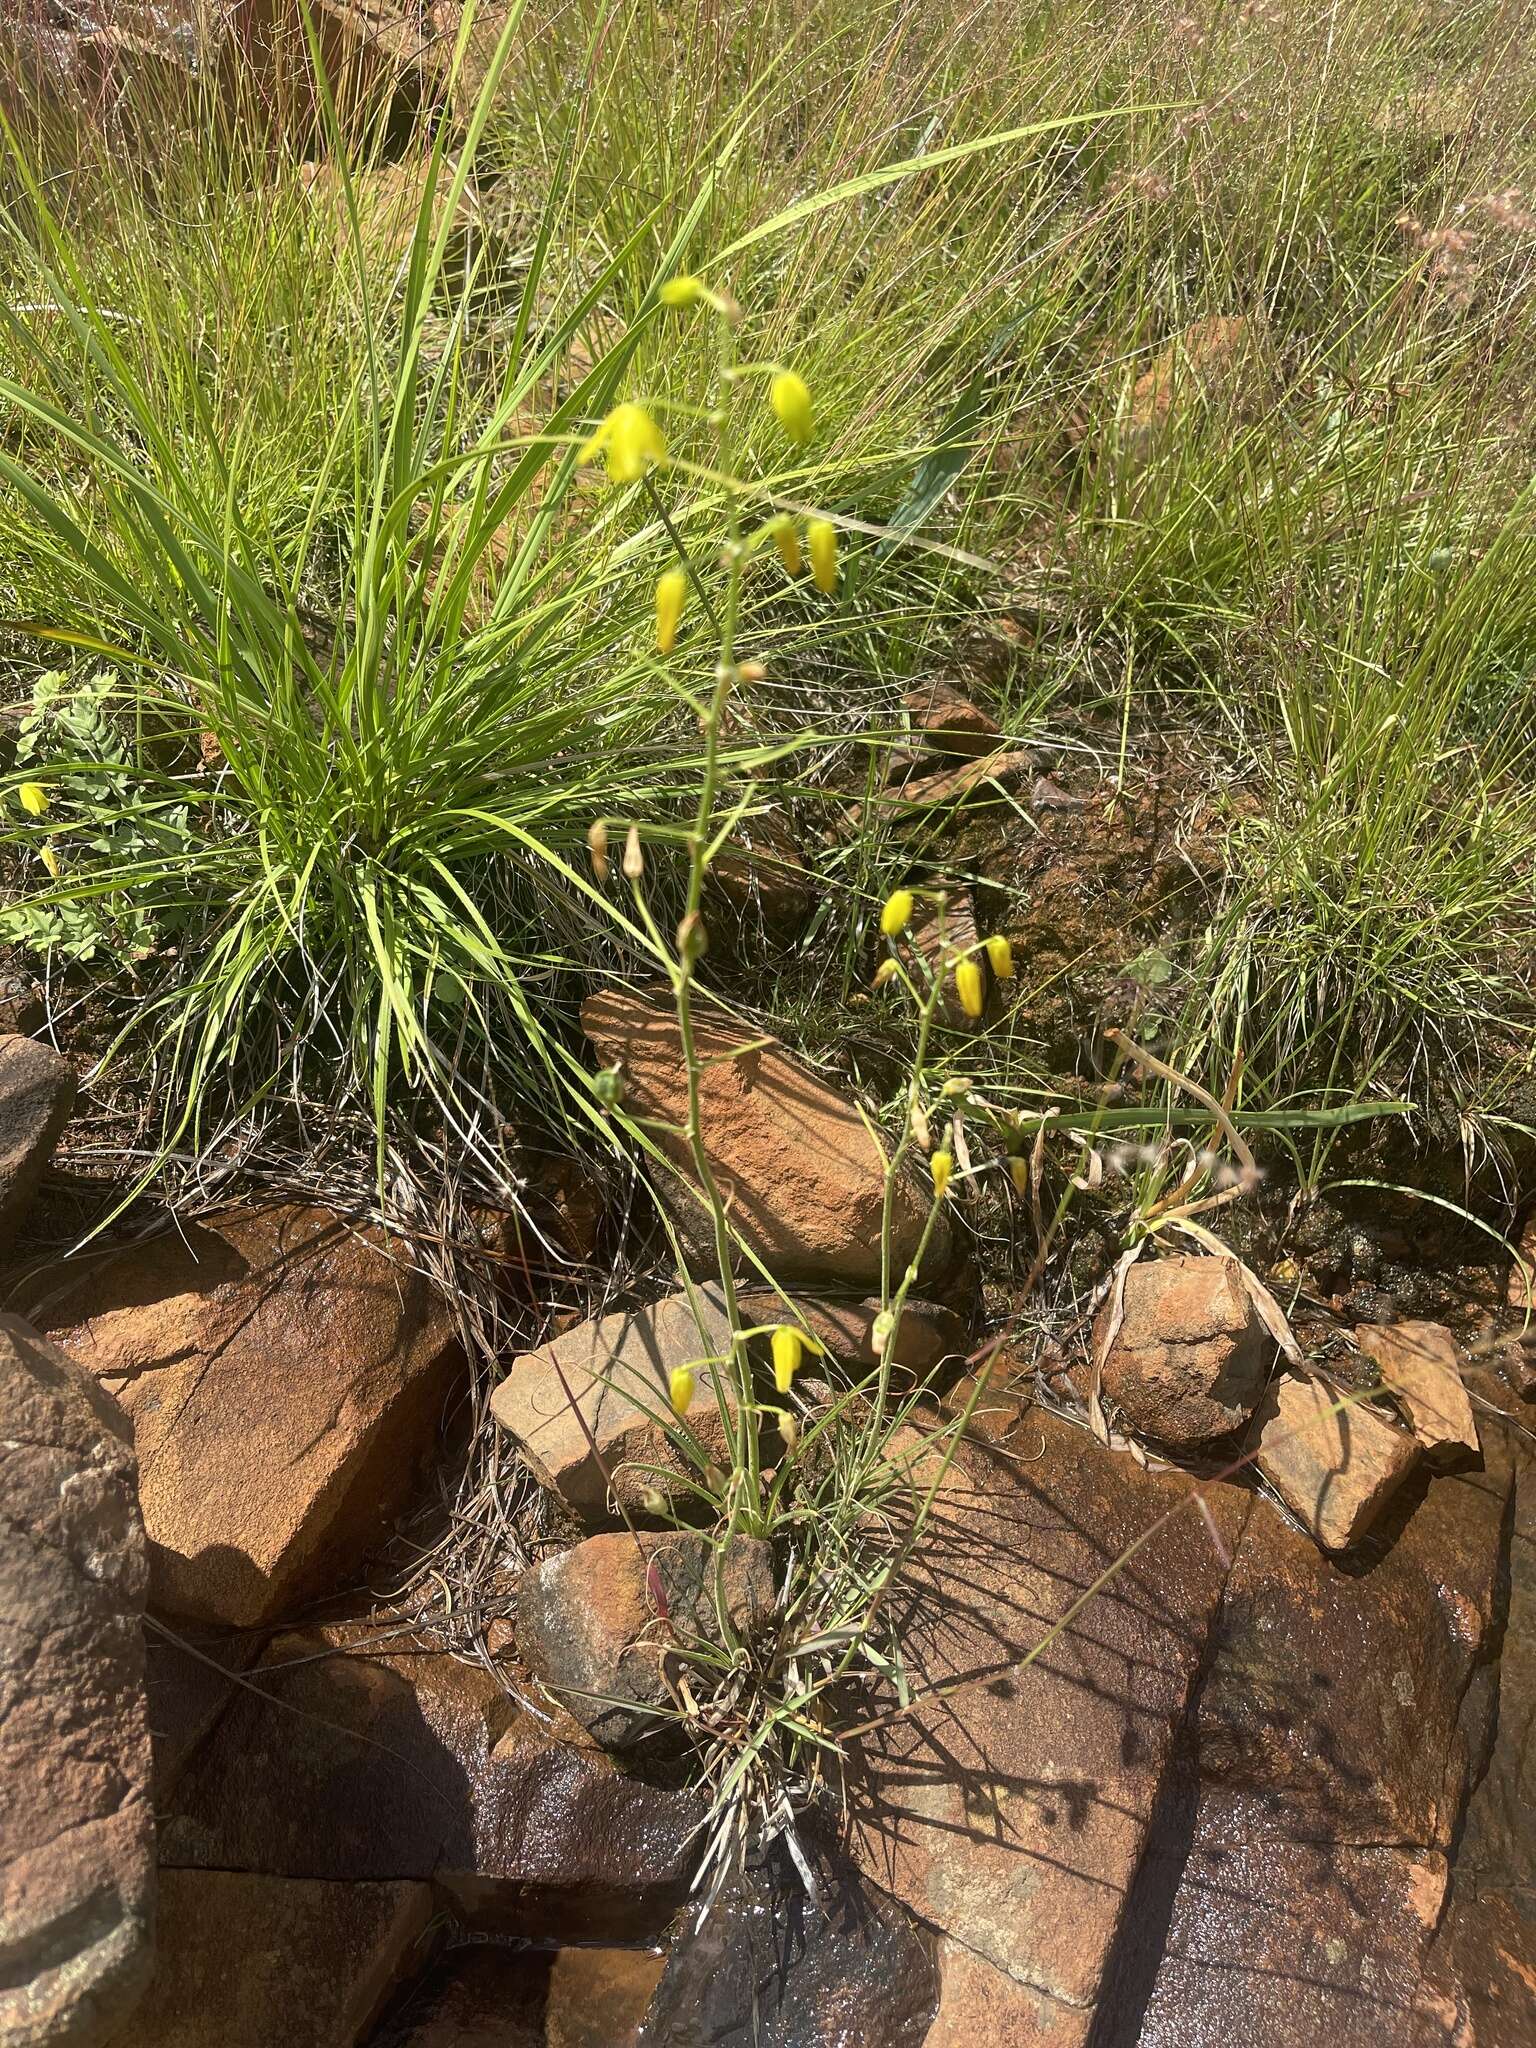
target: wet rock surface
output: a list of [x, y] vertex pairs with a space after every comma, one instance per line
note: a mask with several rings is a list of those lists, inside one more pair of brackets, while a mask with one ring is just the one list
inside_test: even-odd
[[860, 1878], [842, 1859], [812, 1847], [819, 1899], [809, 1898], [799, 1878], [780, 1865], [751, 1870], [731, 1885], [703, 1916], [694, 1910], [679, 1930], [639, 2035], [641, 2048], [916, 2048], [927, 2039], [939, 1992], [933, 1945], [898, 1905]]
[[86, 2048], [107, 2040], [141, 1996], [152, 1964], [155, 1881], [142, 1618], [148, 1572], [130, 1429], [121, 1410], [78, 1365], [15, 1318], [0, 1318], [0, 2044], [17, 2048], [58, 2040]]
[[1110, 1304], [1102, 1311], [1095, 1335], [1108, 1347], [1103, 1360], [1102, 1387], [1132, 1431], [1172, 1447], [1195, 1449], [1244, 1426], [1258, 1404], [1277, 1351], [1247, 1292], [1236, 1259], [1177, 1255], [1133, 1264], [1126, 1273], [1121, 1316], [1116, 1328]]
[[392, 2022], [386, 2022], [371, 2039], [368, 2048], [637, 2048], [640, 2022], [663, 1966], [660, 1958], [645, 1951], [571, 1947], [552, 1954], [519, 1947], [486, 1944], [452, 1949], [438, 1961]]
[[279, 1206], [224, 1212], [169, 1235], [41, 1274], [18, 1298], [38, 1298], [40, 1323], [115, 1395], [132, 1421], [139, 1457], [142, 1510], [151, 1543], [152, 1603], [163, 1611], [236, 1626], [257, 1624], [340, 1582], [382, 1537], [432, 1455], [459, 1359], [450, 1320], [423, 1277], [397, 1261], [382, 1242], [322, 1209]]
[[[695, 1033], [704, 1060], [703, 1129], [712, 1169], [730, 1191], [730, 1219], [744, 1244], [778, 1276], [859, 1288], [879, 1284], [883, 1173], [879, 1155], [855, 1107], [775, 1042], [760, 1044], [724, 1024], [701, 1019]], [[604, 1063], [622, 1065], [626, 1108], [634, 1115], [676, 1127], [687, 1111], [677, 1023], [670, 1010], [642, 996], [613, 992], [589, 998], [582, 1008], [582, 1026]], [[915, 1180], [898, 1187], [894, 1211], [893, 1254], [898, 1269], [915, 1255], [927, 1212], [927, 1201]], [[692, 1195], [679, 1188], [675, 1213], [682, 1234], [706, 1271], [713, 1255], [698, 1227], [702, 1212]], [[685, 1145], [667, 1130], [657, 1130], [658, 1142], [684, 1180], [690, 1172]], [[942, 1270], [950, 1249], [942, 1220], [931, 1245], [927, 1270]]]
[[[719, 1288], [701, 1286], [690, 1295], [681, 1291], [645, 1308], [616, 1313], [581, 1325], [544, 1346], [515, 1358], [490, 1402], [493, 1420], [515, 1438], [532, 1470], [590, 1529], [609, 1527], [617, 1517], [610, 1499], [631, 1512], [644, 1512], [648, 1494], [671, 1493], [687, 1462], [672, 1440], [668, 1374], [676, 1367], [698, 1364], [695, 1395], [686, 1420], [705, 1458], [723, 1456], [728, 1432], [704, 1358], [729, 1358], [730, 1326]], [[730, 1376], [722, 1369], [722, 1391]]]
[[722, 1609], [733, 1629], [748, 1640], [761, 1631], [774, 1611], [773, 1555], [766, 1542], [737, 1537], [721, 1549], [702, 1536], [675, 1532], [633, 1535], [627, 1533], [595, 1536], [527, 1572], [517, 1590], [516, 1630], [520, 1651], [547, 1690], [606, 1748], [626, 1748], [664, 1734], [668, 1715], [676, 1715], [676, 1681], [687, 1674], [686, 1652], [693, 1646], [724, 1649], [718, 1616]]
[[460, 1923], [492, 1933], [550, 1940], [646, 1939], [659, 1934], [685, 1894], [691, 1866], [689, 1842], [703, 1810], [694, 1794], [651, 1786], [615, 1770], [600, 1753], [567, 1739], [518, 1709], [494, 1674], [408, 1640], [378, 1642], [371, 1631], [339, 1628], [288, 1633], [273, 1642], [204, 1744], [180, 1774], [161, 1824], [162, 1863], [336, 1881], [430, 1880]]
[[[1122, 1930], [1127, 1898], [1158, 1812], [1181, 1721], [1197, 1680], [1225, 1575], [1219, 1552], [1193, 1514], [1178, 1518], [1047, 1644], [1046, 1638], [1130, 1540], [1190, 1493], [1184, 1475], [1146, 1473], [1051, 1413], [1032, 1411], [1015, 1459], [967, 1444], [940, 1492], [928, 1538], [903, 1589], [903, 1645], [917, 1704], [866, 1738], [857, 1781], [850, 1789], [854, 1850], [865, 1873], [996, 1977], [965, 1971], [967, 2006], [1039, 2011], [1063, 2040], [1088, 2026]], [[1248, 1495], [1217, 1488], [1213, 1510], [1230, 1543], [1251, 1509]]]
[[14, 1034], [0, 1036], [0, 1251], [8, 1248], [30, 1206], [42, 1174], [75, 1104], [76, 1084], [72, 1067], [58, 1052], [32, 1038]]

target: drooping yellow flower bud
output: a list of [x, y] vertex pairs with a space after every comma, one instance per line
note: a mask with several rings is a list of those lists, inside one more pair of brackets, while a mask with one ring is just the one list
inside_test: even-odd
[[42, 785], [31, 781], [21, 784], [18, 793], [22, 808], [34, 818], [42, 816], [49, 807], [48, 793]]
[[795, 1374], [800, 1367], [803, 1357], [803, 1340], [800, 1332], [792, 1326], [780, 1325], [774, 1331], [771, 1344], [776, 1390], [788, 1394]]
[[962, 1007], [968, 1018], [977, 1019], [982, 1016], [985, 1006], [985, 982], [980, 962], [974, 957], [966, 957], [956, 963], [954, 971], [956, 990]]
[[896, 1328], [896, 1320], [892, 1312], [883, 1309], [875, 1318], [871, 1327], [871, 1342], [877, 1356], [882, 1356]]
[[655, 594], [656, 616], [656, 644], [662, 654], [671, 654], [675, 647], [678, 628], [687, 594], [688, 584], [686, 573], [679, 567], [663, 573], [658, 580]]
[[667, 453], [665, 438], [645, 407], [631, 400], [612, 409], [580, 452], [579, 461], [590, 462], [600, 453], [606, 456], [607, 473], [612, 482], [627, 484], [640, 480], [652, 464], [664, 461]]
[[785, 1409], [774, 1410], [780, 1434], [787, 1451], [793, 1451], [798, 1443], [800, 1435], [800, 1426], [799, 1419], [792, 1411]]
[[600, 883], [606, 881], [610, 872], [608, 857], [608, 833], [606, 821], [598, 819], [589, 827], [587, 842], [595, 876]]
[[996, 934], [985, 939], [985, 950], [995, 976], [1001, 981], [1013, 978], [1015, 971], [1010, 940], [1004, 935]]
[[40, 859], [49, 875], [54, 878], [58, 878], [60, 871], [60, 864], [54, 848], [50, 844], [44, 843], [39, 850]]
[[679, 1367], [671, 1370], [669, 1377], [669, 1400], [674, 1413], [680, 1418], [686, 1414], [693, 1400], [696, 1386], [696, 1372], [690, 1367]]
[[797, 530], [793, 517], [786, 513], [775, 518], [771, 525], [774, 542], [786, 572], [792, 578], [799, 576], [804, 564]]
[[814, 428], [811, 396], [808, 386], [798, 374], [790, 370], [780, 370], [772, 379], [769, 396], [773, 411], [791, 440], [798, 446], [804, 446], [812, 439]]
[[880, 920], [880, 931], [886, 938], [897, 938], [910, 923], [915, 907], [914, 893], [910, 889], [901, 888], [893, 892], [887, 899], [882, 909]]
[[660, 287], [659, 298], [663, 306], [676, 309], [687, 308], [697, 303], [705, 295], [705, 288], [700, 279], [690, 275], [682, 275], [669, 280]]
[[1029, 1163], [1022, 1155], [1009, 1158], [1008, 1168], [1013, 1187], [1020, 1196], [1028, 1195], [1029, 1189]]
[[637, 881], [644, 877], [645, 865], [642, 845], [637, 826], [632, 824], [627, 833], [621, 865], [626, 880]]
[[836, 530], [828, 520], [814, 519], [807, 523], [806, 540], [814, 580], [818, 588], [825, 594], [835, 594], [838, 581], [838, 555]]
[[879, 990], [900, 974], [900, 964], [895, 958], [887, 957], [878, 966], [872, 979], [872, 987]]
[[930, 1167], [935, 1198], [943, 1200], [952, 1176], [954, 1165], [953, 1156], [946, 1150], [938, 1150], [931, 1156]]

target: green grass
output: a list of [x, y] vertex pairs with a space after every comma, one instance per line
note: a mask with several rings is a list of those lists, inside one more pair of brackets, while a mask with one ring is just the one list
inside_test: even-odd
[[[706, 341], [656, 314], [659, 281], [698, 268], [742, 301], [747, 358], [794, 361], [815, 391], [819, 434], [808, 457], [787, 452], [765, 407], [741, 457], [764, 502], [815, 503], [886, 533], [850, 551], [837, 607], [759, 575], [745, 601], [770, 669], [730, 737], [735, 796], [773, 805], [825, 781], [829, 741], [889, 727], [902, 677], [953, 667], [966, 624], [1009, 605], [1029, 631], [992, 687], [1010, 729], [1074, 732], [1084, 711], [1111, 709], [1134, 765], [1148, 735], [1177, 732], [1253, 799], [1236, 811], [1206, 937], [1180, 965], [1191, 994], [1176, 1063], [1221, 1088], [1239, 1058], [1249, 1104], [1452, 1080], [1467, 1109], [1499, 1112], [1529, 1052], [1535, 815], [1527, 792], [1536, 607], [1529, 500], [1536, 82], [1528, 8], [1312, 2], [1196, 12], [1017, 1], [964, 13], [892, 0], [705, 9], [686, 35], [658, 8], [582, 2], [515, 10], [466, 154], [462, 122], [446, 126], [414, 234], [372, 233], [366, 148], [347, 197], [250, 124], [167, 123], [143, 176], [109, 128], [76, 136], [71, 179], [44, 178], [24, 136], [9, 147], [0, 238], [4, 525], [0, 558], [18, 699], [74, 648], [77, 678], [112, 672], [117, 764], [44, 763], [59, 881], [39, 872], [40, 827], [9, 808], [35, 932], [50, 903], [128, 930], [97, 956], [126, 994], [122, 1022], [169, 1082], [170, 1129], [203, 1142], [257, 1104], [313, 1099], [476, 1120], [482, 1098], [559, 1103], [573, 1076], [566, 1020], [587, 973], [644, 956], [581, 858], [592, 815], [677, 820], [698, 772], [693, 717], [647, 654], [648, 587], [667, 551], [650, 493], [599, 493], [574, 465], [574, 444], [618, 393], [647, 397], [685, 452], [712, 364]], [[874, 839], [828, 854], [829, 914], [767, 1011], [828, 1052], [857, 1038], [858, 910], [889, 878], [894, 854]], [[715, 530], [719, 494], [686, 470], [664, 480], [662, 500], [684, 541]], [[1248, 323], [1219, 370], [1166, 351], [1197, 322]], [[440, 202], [473, 171], [481, 226], [465, 241]], [[1149, 424], [1142, 377], [1161, 361], [1172, 403]]]

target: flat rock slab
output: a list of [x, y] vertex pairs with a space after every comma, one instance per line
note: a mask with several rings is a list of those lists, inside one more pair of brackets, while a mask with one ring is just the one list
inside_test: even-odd
[[163, 1872], [158, 1930], [159, 1962], [151, 1989], [126, 2029], [112, 2037], [113, 2048], [347, 2048], [356, 2048], [399, 1981], [423, 1959], [433, 1900], [426, 1884], [331, 1884], [220, 1871], [170, 1870]]
[[[840, 1364], [857, 1372], [877, 1365], [880, 1356], [871, 1336], [882, 1305], [877, 1296], [854, 1301], [794, 1294], [792, 1308], [770, 1291], [753, 1289], [740, 1292], [738, 1305], [744, 1322], [749, 1326], [799, 1322]], [[892, 1363], [915, 1377], [926, 1377], [947, 1361], [953, 1361], [956, 1369], [970, 1347], [966, 1320], [951, 1307], [909, 1298], [897, 1330]]]
[[722, 1549], [690, 1531], [632, 1535], [626, 1532], [591, 1537], [567, 1552], [554, 1554], [526, 1573], [518, 1586], [515, 1626], [519, 1651], [548, 1691], [606, 1748], [625, 1748], [660, 1734], [674, 1715], [674, 1685], [687, 1671], [686, 1652], [695, 1644], [721, 1647], [718, 1615], [722, 1608], [740, 1638], [751, 1639], [768, 1623], [774, 1608], [773, 1562], [767, 1543], [738, 1537]]
[[1412, 1321], [1388, 1325], [1363, 1325], [1355, 1332], [1360, 1350], [1380, 1368], [1382, 1384], [1396, 1396], [1415, 1436], [1432, 1462], [1443, 1465], [1477, 1457], [1481, 1447], [1472, 1405], [1461, 1377], [1459, 1350], [1454, 1335], [1444, 1326], [1433, 1322]]
[[76, 1092], [75, 1074], [67, 1061], [52, 1048], [24, 1035], [0, 1035], [0, 1250], [9, 1246], [30, 1205], [43, 1171], [74, 1107]]
[[995, 752], [1001, 743], [1000, 728], [995, 720], [952, 684], [937, 679], [914, 684], [905, 694], [904, 702], [914, 737], [936, 754], [968, 759]]
[[1338, 1407], [1339, 1395], [1322, 1381], [1282, 1375], [1272, 1382], [1254, 1418], [1258, 1434], [1257, 1467], [1324, 1550], [1345, 1551], [1359, 1541], [1384, 1514], [1419, 1460], [1418, 1443], [1361, 1402]]
[[1132, 1900], [1133, 1920], [1162, 1943], [1119, 1973], [1107, 2038], [1151, 2048], [1288, 2048], [1310, 2038], [1357, 2048], [1447, 2048], [1470, 2037], [1421, 2031], [1426, 1959], [1446, 1895], [1448, 1854], [1476, 1768], [1506, 1560], [1511, 1480], [1507, 1471], [1437, 1479], [1400, 1527], [1372, 1538], [1346, 1569], [1261, 1501], [1242, 1530], [1190, 1735], [1187, 1778], [1170, 1804]]
[[121, 1409], [77, 1364], [14, 1317], [0, 1317], [0, 2045], [12, 2048], [57, 2041], [85, 2048], [108, 2039], [142, 1993], [152, 1966], [155, 1875], [142, 1620], [148, 1573], [131, 1432]]
[[492, 1417], [513, 1436], [539, 1483], [559, 1495], [590, 1529], [608, 1526], [616, 1516], [610, 1498], [632, 1513], [643, 1512], [651, 1493], [671, 1494], [688, 1466], [670, 1410], [669, 1375], [674, 1368], [698, 1364], [694, 1401], [685, 1419], [701, 1460], [724, 1456], [728, 1433], [705, 1359], [722, 1360], [718, 1382], [726, 1396], [726, 1413], [734, 1412], [729, 1383], [730, 1324], [718, 1287], [700, 1287], [637, 1310], [623, 1311], [582, 1324], [543, 1347], [515, 1358], [491, 1400]]
[[1109, 1303], [1100, 1314], [1096, 1335], [1105, 1351], [1101, 1385], [1131, 1431], [1178, 1448], [1198, 1448], [1247, 1424], [1263, 1393], [1277, 1350], [1246, 1289], [1238, 1262], [1232, 1258], [1179, 1255], [1134, 1263], [1126, 1272], [1121, 1317], [1116, 1328]]
[[255, 1626], [344, 1579], [386, 1532], [437, 1446], [440, 1421], [459, 1357], [449, 1314], [422, 1276], [399, 1262], [382, 1242], [322, 1209], [282, 1206], [224, 1212], [163, 1238], [78, 1262], [78, 1278], [57, 1267], [33, 1283], [43, 1324], [116, 1396], [131, 1419], [138, 1448], [142, 1507], [151, 1544], [152, 1600], [163, 1611], [232, 1626]]
[[[879, 1284], [883, 1170], [880, 1152], [855, 1107], [777, 1043], [708, 1019], [695, 1022], [696, 1047], [704, 1059], [702, 1121], [706, 1152], [728, 1202], [731, 1225], [744, 1246], [781, 1280], [801, 1279], [862, 1288]], [[678, 1026], [670, 1008], [641, 995], [609, 990], [582, 1004], [582, 1027], [603, 1061], [623, 1068], [626, 1111], [657, 1126], [654, 1136], [682, 1183], [672, 1204], [691, 1262], [700, 1272], [713, 1270], [713, 1238], [691, 1186], [691, 1160], [686, 1145], [670, 1129], [686, 1119], [687, 1091]], [[892, 1242], [897, 1272], [915, 1256], [930, 1203], [914, 1177], [897, 1186]], [[924, 1270], [941, 1271], [950, 1256], [947, 1227], [940, 1217]]]
[[[1070, 2041], [1089, 2024], [1121, 1929], [1128, 1893], [1151, 1833], [1225, 1576], [1224, 1556], [1188, 1506], [1042, 1649], [1045, 1638], [1126, 1546], [1192, 1493], [1184, 1474], [1151, 1475], [1049, 1412], [1033, 1411], [1010, 1456], [966, 1443], [942, 1486], [925, 1542], [898, 1593], [904, 1656], [916, 1704], [870, 1736], [849, 1796], [856, 1853], [866, 1873], [997, 1976], [995, 2002], [1052, 2016], [1040, 2039]], [[1209, 1489], [1229, 1550], [1252, 1502], [1235, 1488]], [[973, 1974], [967, 2001], [982, 2009], [982, 1980]]]
[[162, 1864], [342, 1881], [432, 1878], [464, 1924], [486, 1931], [547, 1940], [654, 1939], [683, 1900], [694, 1864], [691, 1837], [704, 1809], [694, 1794], [652, 1787], [617, 1771], [598, 1751], [563, 1740], [514, 1706], [494, 1674], [409, 1641], [379, 1641], [373, 1631], [338, 1627], [277, 1637], [251, 1675], [258, 1691], [242, 1687], [175, 1784], [161, 1828]]

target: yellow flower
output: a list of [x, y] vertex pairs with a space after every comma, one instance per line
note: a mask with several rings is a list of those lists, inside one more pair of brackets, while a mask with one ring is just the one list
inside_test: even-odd
[[782, 514], [773, 521], [770, 529], [781, 560], [787, 574], [792, 578], [800, 575], [803, 565], [800, 543], [794, 520], [789, 514]]
[[1020, 1196], [1028, 1195], [1029, 1189], [1029, 1162], [1021, 1155], [1009, 1159], [1008, 1168], [1013, 1187]]
[[665, 460], [667, 452], [664, 436], [647, 410], [636, 402], [623, 402], [610, 412], [580, 452], [579, 461], [591, 462], [600, 453], [604, 453], [610, 481], [625, 484], [640, 480], [651, 465]]
[[880, 920], [880, 932], [887, 938], [897, 938], [910, 923], [915, 907], [915, 899], [912, 890], [902, 888], [893, 892], [886, 901], [882, 909]]
[[812, 438], [814, 429], [811, 395], [807, 385], [796, 372], [781, 369], [772, 379], [769, 396], [772, 409], [791, 440], [798, 446], [805, 446]]
[[39, 856], [46, 870], [51, 877], [58, 878], [60, 871], [60, 866], [57, 854], [52, 846], [44, 843], [39, 850]]
[[954, 971], [956, 990], [965, 1014], [972, 1019], [980, 1018], [985, 1008], [985, 983], [980, 961], [974, 957], [968, 957], [957, 962]]
[[895, 958], [887, 957], [878, 966], [872, 979], [872, 987], [877, 990], [883, 987], [901, 972], [900, 964]]
[[22, 808], [34, 818], [42, 816], [49, 806], [49, 798], [44, 786], [31, 781], [21, 784], [18, 793]]
[[688, 589], [687, 576], [680, 567], [664, 573], [658, 580], [655, 594], [656, 616], [656, 644], [662, 654], [671, 654], [675, 647], [678, 628]]
[[669, 280], [660, 287], [659, 298], [663, 306], [676, 309], [691, 307], [704, 296], [705, 288], [699, 279], [690, 275], [682, 275]]
[[776, 1390], [781, 1393], [788, 1393], [795, 1374], [800, 1367], [803, 1357], [803, 1342], [800, 1331], [790, 1326], [780, 1325], [774, 1331], [771, 1344]]
[[992, 935], [985, 940], [985, 950], [995, 976], [1001, 981], [1013, 978], [1015, 971], [1010, 941], [1004, 935]]
[[672, 1409], [679, 1418], [685, 1415], [693, 1400], [696, 1383], [696, 1373], [692, 1367], [679, 1367], [671, 1370], [669, 1377], [669, 1396]]
[[942, 1200], [945, 1194], [953, 1172], [954, 1162], [952, 1155], [946, 1150], [939, 1150], [932, 1155], [930, 1166], [935, 1197]]
[[806, 537], [814, 581], [824, 594], [835, 594], [838, 580], [837, 541], [836, 529], [826, 519], [812, 519], [807, 524]]

